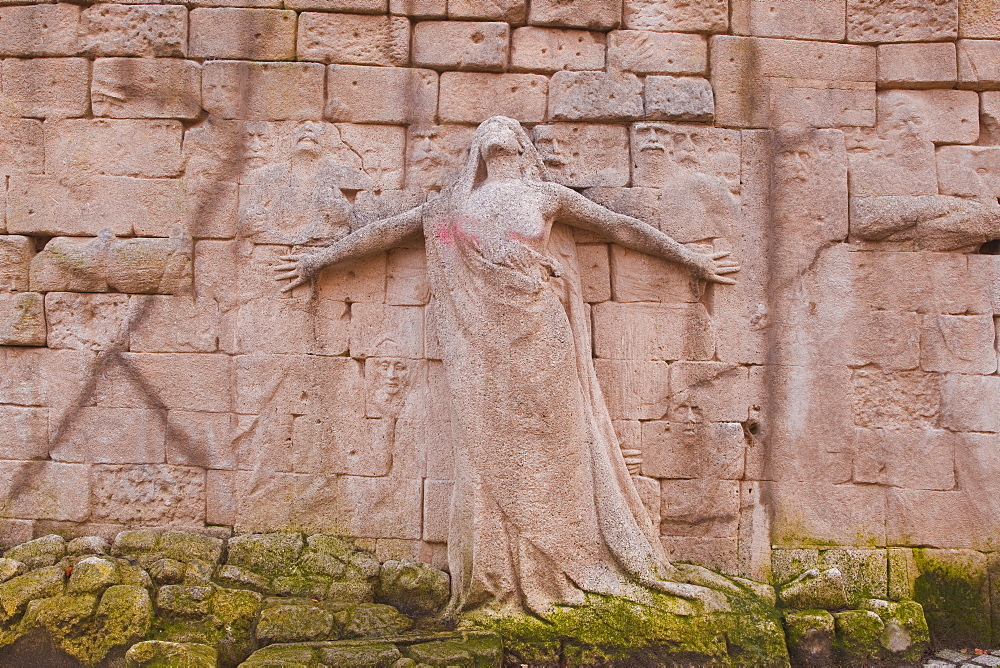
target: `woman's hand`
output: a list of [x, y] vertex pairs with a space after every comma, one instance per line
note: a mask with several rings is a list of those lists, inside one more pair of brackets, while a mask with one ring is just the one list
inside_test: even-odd
[[740, 266], [732, 259], [724, 259], [731, 253], [728, 251], [722, 251], [709, 254], [694, 253], [691, 262], [692, 271], [696, 277], [707, 281], [725, 284], [735, 284], [736, 280], [725, 275], [740, 271]]
[[282, 292], [287, 292], [312, 280], [323, 265], [318, 262], [317, 253], [303, 253], [299, 254], [290, 254], [279, 257], [284, 262], [273, 267], [278, 274], [274, 277], [277, 281], [290, 280], [289, 284], [282, 288]]

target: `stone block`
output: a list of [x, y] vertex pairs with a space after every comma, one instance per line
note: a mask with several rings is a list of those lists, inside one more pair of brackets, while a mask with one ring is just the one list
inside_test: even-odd
[[343, 301], [371, 303], [381, 303], [384, 299], [384, 291], [386, 267], [386, 259], [383, 254], [369, 258], [363, 258], [348, 264], [340, 264], [337, 268], [319, 276], [317, 288], [320, 300]]
[[707, 67], [707, 42], [705, 37], [700, 35], [677, 33], [666, 33], [638, 30], [617, 30], [608, 34], [608, 65], [623, 71], [645, 74], [705, 75]]
[[127, 464], [164, 463], [165, 456], [166, 412], [161, 410], [100, 407], [73, 407], [51, 415], [49, 432], [50, 444], [50, 456], [53, 461], [76, 463]]
[[867, 485], [839, 485], [817, 482], [783, 482], [770, 484], [773, 503], [773, 543], [782, 546], [806, 546], [820, 544], [855, 545], [860, 543], [877, 546], [886, 545], [886, 489]]
[[172, 231], [185, 229], [187, 221], [186, 193], [181, 182], [175, 179], [152, 179], [98, 175], [74, 181], [51, 175], [25, 175], [11, 177], [8, 195], [8, 230], [14, 232], [42, 235], [95, 235], [106, 229], [117, 235], [136, 234], [161, 237], [169, 236]]
[[1000, 40], [960, 39], [957, 43], [957, 56], [958, 78], [959, 87], [977, 90], [994, 90], [1000, 87]]
[[88, 93], [88, 81], [90, 74], [90, 63], [84, 58], [44, 58], [26, 59], [12, 58], [4, 60], [0, 72], [2, 87], [0, 102], [7, 113], [13, 116], [48, 118], [52, 119], [85, 116], [89, 106]]
[[29, 346], [44, 346], [46, 341], [46, 328], [43, 303], [43, 295], [35, 292], [20, 292], [16, 293], [0, 293], [0, 345]]
[[596, 359], [595, 364], [597, 376], [606, 400], [609, 412], [613, 420], [661, 420], [669, 413], [669, 370], [666, 362]]
[[958, 0], [938, 0], [932, 3], [913, 3], [908, 0], [847, 0], [847, 40], [864, 43], [946, 41], [958, 36]]
[[408, 189], [422, 188], [438, 190], [452, 183], [467, 155], [474, 129], [467, 126], [455, 126], [411, 126], [408, 130], [406, 166], [406, 185]]
[[718, 571], [727, 575], [739, 575], [739, 565], [737, 541], [735, 538], [718, 538], [690, 536], [661, 536], [660, 541], [669, 561], [676, 563], [691, 563]]
[[410, 16], [416, 18], [433, 18], [444, 17], [447, 13], [447, 5], [446, 0], [390, 0], [389, 5], [390, 14]]
[[646, 78], [644, 98], [646, 118], [658, 120], [689, 121], [710, 121], [714, 116], [715, 107], [713, 90], [710, 83], [707, 79], [688, 77], [650, 76]]
[[[129, 353], [124, 356], [127, 363], [146, 380], [145, 386], [157, 394], [159, 407], [192, 411], [226, 412], [232, 409], [232, 389], [230, 385], [231, 361], [227, 355], [195, 353]], [[130, 400], [119, 392], [115, 392], [104, 398], [111, 405], [128, 405]]]
[[447, 480], [437, 480], [425, 479], [424, 484], [423, 517], [422, 528], [422, 540], [430, 542], [447, 542], [450, 511], [452, 499], [453, 481]]
[[206, 523], [212, 525], [233, 525], [235, 518], [235, 511], [233, 503], [234, 492], [233, 487], [235, 472], [227, 470], [211, 470], [206, 470]]
[[734, 538], [737, 533], [739, 518], [739, 483], [735, 481], [694, 479], [690, 480], [662, 480], [661, 485], [661, 516], [660, 531], [662, 535], [675, 536], [692, 536], [714, 538]]
[[168, 59], [102, 58], [94, 61], [91, 94], [94, 115], [116, 118], [197, 118], [201, 111], [201, 66], [196, 62], [179, 59]]
[[52, 348], [95, 350], [121, 349], [127, 347], [128, 335], [123, 329], [128, 314], [129, 296], [121, 294], [83, 294], [68, 292], [49, 292], [45, 297], [48, 331], [48, 345]]
[[536, 126], [532, 132], [532, 138], [542, 160], [548, 170], [550, 179], [569, 187], [579, 188], [599, 186], [625, 186], [629, 180], [629, 168], [627, 156], [628, 135], [625, 127], [609, 125], [569, 123]]
[[[848, 138], [847, 143], [849, 147], [850, 193], [853, 198], [893, 196], [932, 195], [937, 192], [937, 177], [932, 158], [934, 147], [932, 143], [917, 134], [902, 135], [897, 128], [889, 139], [882, 141], [875, 139], [873, 134], [860, 139], [856, 136]], [[865, 214], [859, 206], [851, 213], [857, 213], [858, 227], [864, 222]], [[900, 120], [900, 129], [906, 128], [911, 120]], [[913, 109], [909, 107], [898, 110], [900, 114], [909, 114]], [[858, 199], [851, 203], [862, 204]], [[905, 199], [900, 197], [900, 204]]]
[[423, 358], [423, 308], [415, 306], [392, 306], [377, 304], [354, 304], [351, 313], [351, 339], [350, 348], [352, 357], [361, 359], [376, 355], [384, 341], [392, 341], [399, 357], [414, 359]]
[[26, 57], [31, 56], [75, 56], [79, 50], [78, 27], [81, 9], [76, 5], [59, 3], [0, 7], [0, 56]]
[[[10, 118], [0, 120], [0, 176], [7, 176], [12, 174], [39, 173], [43, 172], [44, 146], [41, 121], [31, 119]], [[0, 215], [0, 221], [4, 216]]]
[[493, 22], [425, 21], [416, 24], [413, 33], [413, 56], [415, 65], [439, 69], [473, 70], [499, 72], [504, 70], [507, 66], [510, 37], [510, 29], [507, 23]]
[[920, 333], [921, 368], [926, 371], [989, 375], [996, 371], [997, 363], [993, 318], [990, 314], [965, 316], [955, 315], [924, 314]]
[[889, 489], [886, 522], [887, 539], [894, 545], [957, 548], [988, 549], [988, 544], [982, 529], [995, 526], [995, 519], [980, 509], [980, 501], [962, 490], [946, 491], [900, 489]]
[[86, 521], [90, 513], [90, 479], [87, 466], [46, 461], [1, 461], [0, 466], [0, 489], [3, 501], [0, 505], [0, 514], [6, 517], [29, 519], [64, 520], [78, 522]]
[[172, 466], [161, 464], [130, 464], [126, 465], [96, 465], [91, 468], [90, 478], [92, 507], [91, 520], [120, 523], [135, 526], [201, 526], [205, 520], [204, 469]]
[[1000, 38], [1000, 17], [998, 17], [996, 4], [991, 0], [984, 1], [980, 0], [958, 0], [959, 22], [959, 36], [965, 38]]
[[503, 21], [514, 24], [520, 24], [524, 23], [527, 11], [527, 0], [450, 0], [447, 9], [448, 19], [466, 19]]
[[[603, 197], [601, 201], [616, 210], [623, 206], [635, 211], [622, 211], [648, 221], [681, 242], [703, 241], [712, 237], [734, 237], [737, 233], [738, 208], [733, 194], [740, 189], [740, 136], [736, 131], [693, 125], [652, 122], [633, 124], [630, 135], [634, 184], [639, 187], [619, 193], [627, 196], [621, 204]], [[692, 200], [699, 204], [692, 207]], [[658, 189], [649, 192], [645, 188]]]
[[426, 251], [422, 248], [397, 248], [387, 253], [386, 286], [386, 304], [393, 305], [406, 305], [410, 306], [427, 304], [430, 297], [430, 288], [427, 276], [426, 265]]
[[812, 609], [838, 610], [847, 607], [848, 602], [843, 574], [836, 567], [824, 570], [811, 569], [780, 588], [778, 592], [783, 606], [797, 610]]
[[579, 244], [577, 250], [580, 266], [583, 298], [585, 302], [590, 303], [609, 301], [611, 297], [610, 275], [608, 246], [604, 244]]
[[511, 70], [516, 71], [528, 71], [551, 72], [562, 70], [602, 70], [605, 65], [605, 54], [606, 38], [603, 33], [527, 26], [515, 29], [512, 36], [511, 57]]
[[702, 304], [657, 304], [647, 303], [619, 304], [612, 301], [593, 305], [594, 351], [596, 357], [615, 359], [654, 360], [687, 360], [710, 359], [714, 350], [715, 342], [710, 320]]
[[790, 658], [802, 665], [832, 665], [833, 653], [833, 643], [835, 635], [835, 621], [833, 615], [824, 610], [808, 610], [804, 611], [785, 613], [784, 622]]
[[[941, 386], [941, 426], [954, 431], [963, 431], [1000, 432], [1000, 416], [992, 408], [996, 401], [1000, 401], [1000, 378], [992, 376], [949, 374], [944, 377]], [[969, 397], [976, 397], [977, 401], [970, 401]]]
[[942, 146], [937, 153], [938, 177], [939, 186], [942, 193], [964, 197], [1000, 197], [1000, 148], [989, 146]]
[[211, 469], [235, 469], [235, 453], [233, 447], [233, 436], [235, 432], [235, 417], [228, 413], [215, 413], [171, 410], [167, 413], [165, 438], [167, 463], [182, 466], [192, 466]]
[[410, 53], [410, 26], [407, 18], [391, 16], [375, 16], [305, 12], [299, 16], [298, 36], [296, 46], [299, 60], [314, 60], [326, 63], [340, 63], [379, 66], [407, 66]]
[[715, 88], [717, 123], [740, 127], [776, 127], [789, 122], [815, 127], [873, 126], [875, 121], [876, 48], [872, 47], [810, 41], [767, 39], [719, 35], [712, 38], [711, 79]]
[[349, 311], [346, 303], [324, 300], [321, 314], [298, 299], [282, 299], [253, 299], [239, 307], [235, 324], [235, 349], [240, 352], [305, 353], [340, 355], [347, 353], [349, 336]]
[[259, 63], [219, 60], [206, 63], [202, 72], [202, 104], [209, 113], [227, 119], [258, 120], [321, 119], [324, 102], [324, 67], [317, 63]]
[[844, 40], [846, 22], [845, 3], [838, 0], [733, 0], [732, 5], [732, 30], [734, 34], [763, 37], [839, 41]]
[[175, 294], [189, 292], [191, 285], [191, 244], [182, 239], [153, 239], [149, 238], [117, 239], [110, 235], [93, 238], [56, 237], [32, 260], [30, 281], [33, 289], [41, 291], [104, 292], [110, 289], [125, 293]]
[[683, 32], [707, 32], [711, 33], [724, 32], [729, 28], [729, 11], [727, 0], [704, 0], [694, 3], [684, 0], [626, 0], [624, 4], [623, 23], [626, 28], [668, 32], [674, 31]]
[[[873, 368], [853, 370], [851, 379], [854, 422], [857, 426], [873, 428], [926, 428], [935, 426], [942, 407], [942, 380], [939, 375], [918, 371], [880, 371]], [[942, 427], [946, 420], [942, 411]]]
[[888, 134], [893, 130], [893, 125], [901, 122], [901, 113], [906, 109], [912, 109], [920, 136], [931, 142], [972, 144], [979, 138], [979, 98], [975, 92], [954, 90], [929, 90], [925, 91], [888, 91], [879, 93], [878, 100], [879, 133]]
[[958, 71], [956, 46], [953, 42], [925, 44], [885, 44], [877, 46], [878, 72], [878, 83], [880, 87], [903, 88], [935, 88], [952, 86], [957, 82]]
[[188, 19], [187, 8], [179, 5], [162, 5], [142, 4], [132, 5], [100, 3], [88, 7], [81, 12], [79, 26], [80, 46], [88, 55], [100, 56], [184, 57], [187, 51]]
[[746, 443], [742, 424], [731, 422], [718, 423], [698, 422], [647, 421], [642, 423], [642, 471], [644, 475], [656, 478], [668, 478], [737, 480], [743, 477]]
[[749, 373], [747, 367], [719, 362], [696, 362], [680, 361], [671, 365], [671, 415], [674, 423], [699, 424], [706, 421], [723, 422], [745, 422], [748, 418], [748, 407], [751, 400], [749, 384]]
[[615, 121], [634, 120], [643, 117], [642, 83], [634, 74], [594, 71], [575, 72], [561, 71], [553, 75], [550, 84], [550, 102], [549, 115], [554, 120]]
[[439, 116], [443, 122], [477, 124], [494, 115], [504, 115], [523, 122], [536, 123], [545, 120], [548, 86], [548, 80], [544, 76], [532, 74], [502, 74], [459, 72], [444, 72], [440, 78]]
[[220, 8], [196, 8], [190, 11], [189, 56], [196, 58], [263, 60], [294, 60], [296, 53], [296, 13], [288, 10], [224, 7]]
[[29, 286], [28, 282], [30, 263], [35, 251], [33, 242], [29, 237], [13, 235], [0, 235], [0, 291], [4, 292], [9, 291], [19, 292], [28, 290]]
[[887, 597], [888, 582], [887, 578], [888, 568], [886, 550], [858, 549], [831, 549], [820, 552], [820, 568], [835, 568], [843, 574], [844, 586], [849, 606], [862, 606], [864, 601], [872, 599], [883, 599]]
[[302, 10], [312, 10], [366, 14], [384, 14], [387, 10], [387, 0], [290, 0], [284, 4], [287, 9]]
[[189, 296], [143, 296], [136, 306], [143, 316], [134, 320], [129, 330], [129, 349], [133, 352], [214, 352], [220, 348], [220, 343], [229, 343], [230, 333], [224, 329], [228, 323], [224, 324], [217, 302], [209, 298], [197, 298]]
[[437, 110], [438, 75], [431, 70], [403, 68], [357, 66], [353, 65], [331, 65], [327, 71], [327, 101], [325, 113], [326, 118], [339, 122], [383, 123], [407, 123], [424, 124], [432, 122]]
[[914, 582], [919, 575], [912, 548], [889, 548], [887, 552], [888, 574], [887, 584], [888, 598], [895, 600], [912, 600], [914, 592]]
[[621, 20], [621, 6], [615, 2], [606, 2], [602, 0], [572, 0], [568, 2], [560, 0], [533, 0], [530, 4], [528, 22], [533, 25], [567, 28], [584, 28], [594, 30], [606, 30], [618, 27]]
[[890, 429], [857, 429], [855, 433], [854, 482], [879, 484], [913, 489], [952, 490], [955, 486], [955, 461], [956, 439], [952, 433], [944, 430], [930, 429], [918, 431], [910, 430], [903, 431]]
[[182, 167], [181, 143], [182, 127], [179, 121], [168, 120], [86, 119], [70, 119], [55, 122], [46, 128], [45, 145], [47, 172], [69, 175], [100, 174], [123, 176], [162, 177], [179, 175]]
[[49, 409], [32, 407], [8, 406], [0, 406], [0, 459], [15, 460], [45, 459], [48, 455], [48, 419]]

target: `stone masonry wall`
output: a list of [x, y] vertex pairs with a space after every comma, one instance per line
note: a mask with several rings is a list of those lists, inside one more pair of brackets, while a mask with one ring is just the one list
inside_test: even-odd
[[25, 4], [0, 0], [0, 517], [0, 543], [11, 544], [49, 533], [113, 535], [126, 527], [340, 530], [369, 541], [382, 554], [443, 563], [451, 473], [447, 396], [425, 309], [429, 294], [420, 246], [325, 270], [316, 284], [282, 294], [270, 267], [293, 246], [316, 245], [418, 203], [450, 181], [477, 123], [497, 113], [514, 117], [528, 127], [554, 179], [702, 249], [730, 249], [744, 267], [736, 287], [698, 285], [674, 265], [578, 233], [597, 369], [628, 460], [671, 557], [766, 579], [775, 545], [775, 573], [822, 561], [817, 546], [854, 548], [829, 558], [891, 561], [894, 547], [965, 548], [991, 554], [1000, 538], [1000, 402], [995, 319], [1000, 313], [1000, 160], [1000, 2], [993, 0], [370, 0], [193, 0], [184, 4]]

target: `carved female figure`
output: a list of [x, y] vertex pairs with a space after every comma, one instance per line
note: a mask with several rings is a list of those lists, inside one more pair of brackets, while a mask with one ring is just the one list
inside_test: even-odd
[[617, 243], [688, 265], [698, 278], [719, 283], [735, 283], [726, 275], [739, 269], [721, 253], [706, 255], [691, 251], [644, 222], [603, 208], [567, 187], [545, 181], [545, 168], [519, 122], [496, 116], [482, 123], [475, 133], [467, 162], [456, 181], [432, 201], [395, 217], [369, 224], [319, 252], [284, 256], [276, 278], [291, 280], [284, 290], [306, 283], [324, 266], [355, 256], [387, 250], [415, 235], [424, 233], [433, 307], [451, 401], [456, 466], [448, 545], [452, 587], [451, 613], [487, 604], [500, 610], [545, 612], [554, 602], [583, 603], [585, 592], [621, 595], [641, 586], [695, 598], [698, 588], [669, 581], [679, 575], [666, 558], [626, 468], [594, 370], [572, 234], [559, 221], [599, 233]]

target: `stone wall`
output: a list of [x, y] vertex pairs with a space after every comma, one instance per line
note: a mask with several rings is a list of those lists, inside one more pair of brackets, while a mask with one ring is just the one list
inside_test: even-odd
[[282, 294], [270, 267], [293, 246], [312, 246], [419, 203], [450, 181], [476, 124], [495, 114], [511, 115], [529, 128], [554, 179], [702, 250], [731, 250], [744, 267], [736, 287], [699, 285], [675, 265], [578, 233], [598, 374], [630, 465], [671, 557], [761, 578], [787, 570], [855, 558], [885, 565], [915, 546], [993, 551], [999, 534], [1000, 396], [994, 316], [1000, 312], [996, 240], [1000, 231], [1000, 4], [992, 0], [624, 0], [287, 0], [198, 0], [184, 4], [16, 4], [0, 0], [0, 356], [0, 540], [12, 544], [52, 532], [112, 536], [125, 527], [339, 530], [370, 541], [383, 557], [406, 555], [442, 564], [451, 473], [448, 414], [439, 353], [425, 311], [429, 293], [419, 245], [325, 270], [316, 284]]

